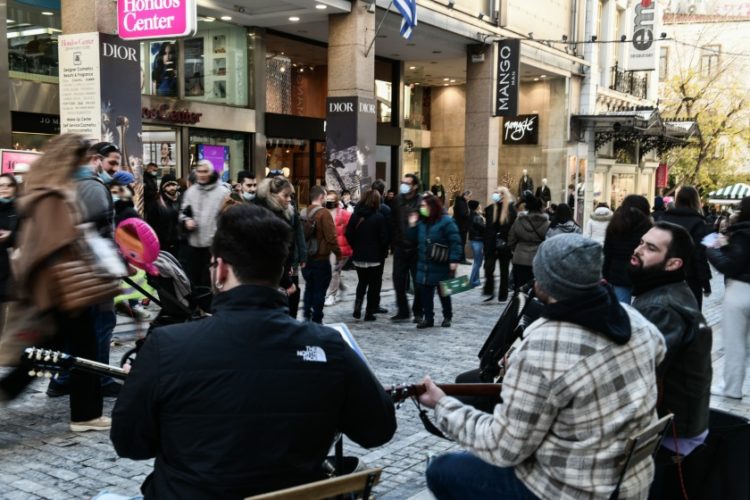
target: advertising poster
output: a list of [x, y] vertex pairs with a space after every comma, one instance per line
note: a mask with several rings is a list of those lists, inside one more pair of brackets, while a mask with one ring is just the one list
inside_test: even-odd
[[497, 71], [495, 95], [495, 116], [512, 117], [517, 115], [518, 111], [520, 80], [520, 40], [516, 39], [506, 39], [498, 42], [497, 59]]
[[659, 0], [639, 0], [631, 7], [632, 17], [631, 27], [632, 31], [631, 41], [628, 48], [627, 71], [643, 71], [656, 69], [658, 54], [656, 38], [658, 30], [657, 21], [661, 17], [658, 13]]
[[158, 38], [191, 36], [197, 31], [197, 0], [187, 0], [167, 2], [159, 1], [140, 1], [126, 0], [117, 2], [118, 35], [124, 40], [138, 40]]
[[327, 158], [325, 179], [327, 188], [340, 192], [345, 189], [350, 191], [353, 200], [358, 200], [362, 191], [367, 189], [374, 180], [375, 171], [376, 105], [374, 99], [351, 97], [332, 97], [327, 99], [326, 134], [326, 148]]
[[213, 166], [215, 171], [221, 175], [228, 165], [229, 159], [229, 148], [225, 146], [215, 145], [199, 144], [197, 148], [198, 160], [208, 160]]
[[177, 97], [177, 81], [178, 77], [177, 66], [177, 44], [173, 42], [162, 41], [150, 43], [151, 67], [151, 93], [158, 96], [173, 97]]
[[2, 165], [1, 171], [2, 175], [8, 173], [13, 174], [16, 168], [22, 165], [26, 167], [30, 166], [41, 154], [40, 152], [12, 150], [5, 149], [0, 149], [0, 161]]
[[204, 65], [203, 61], [204, 55], [204, 38], [194, 38], [183, 41], [185, 64], [185, 92], [186, 96], [203, 96], [205, 92], [204, 85]]
[[[87, 138], [98, 140], [101, 136], [102, 128], [99, 43], [99, 33], [93, 33], [59, 35], [58, 47], [60, 74], [59, 82], [60, 96], [60, 133], [75, 133], [80, 134]], [[139, 86], [134, 89], [137, 93]]]

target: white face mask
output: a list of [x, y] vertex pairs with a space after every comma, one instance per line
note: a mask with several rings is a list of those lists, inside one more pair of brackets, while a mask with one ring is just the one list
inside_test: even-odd
[[491, 197], [492, 201], [496, 203], [498, 203], [502, 200], [502, 196], [498, 193], [493, 193]]
[[244, 191], [242, 195], [245, 201], [252, 201], [255, 197], [256, 196], [255, 193], [245, 192]]
[[400, 186], [400, 193], [406, 195], [404, 194], [408, 194], [411, 190], [411, 186], [410, 185], [405, 183], [401, 183]]

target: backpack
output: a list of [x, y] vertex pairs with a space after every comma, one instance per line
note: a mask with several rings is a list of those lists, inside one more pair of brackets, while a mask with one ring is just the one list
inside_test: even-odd
[[317, 232], [317, 221], [315, 218], [316, 213], [324, 207], [314, 207], [312, 211], [305, 210], [300, 216], [303, 227], [303, 233], [305, 242], [306, 250], [308, 256], [314, 256], [318, 254], [319, 248], [319, 243], [316, 236]]

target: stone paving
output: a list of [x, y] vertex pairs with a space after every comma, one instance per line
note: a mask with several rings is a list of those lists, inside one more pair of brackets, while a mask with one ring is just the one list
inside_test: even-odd
[[[141, 483], [152, 467], [152, 461], [133, 461], [116, 457], [106, 433], [73, 433], [68, 430], [68, 411], [66, 398], [49, 399], [44, 393], [47, 381], [38, 381], [18, 400], [0, 410], [0, 498], [9, 500], [89, 498], [103, 489], [123, 494], [136, 494]], [[451, 382], [458, 373], [478, 367], [477, 352], [503, 309], [496, 300], [485, 305], [478, 289], [455, 296], [453, 327], [416, 330], [412, 323], [391, 324], [385, 314], [373, 323], [354, 320], [351, 316], [356, 276], [355, 272], [344, 272], [344, 283], [348, 286], [343, 301], [326, 309], [325, 323], [346, 322], [360, 344], [374, 370], [383, 384], [418, 382], [427, 373], [440, 382]], [[456, 448], [453, 444], [427, 433], [418, 418], [414, 404], [407, 400], [397, 412], [398, 430], [393, 440], [380, 448], [365, 450], [350, 442], [345, 441], [345, 454], [360, 456], [368, 465], [384, 468], [383, 475], [374, 492], [382, 499], [426, 498], [424, 472], [426, 457]], [[717, 371], [722, 367], [721, 336], [717, 326], [720, 322], [724, 280], [719, 274], [713, 281], [714, 292], [703, 307], [708, 320], [715, 327], [714, 366]], [[113, 363], [145, 328], [119, 316], [113, 353]], [[750, 417], [750, 397], [741, 402], [712, 398], [713, 407]], [[381, 304], [393, 312], [394, 299], [388, 262]], [[105, 415], [110, 413], [114, 401], [105, 399]], [[462, 265], [459, 274], [468, 274], [471, 267]], [[438, 300], [436, 320], [440, 320]]]

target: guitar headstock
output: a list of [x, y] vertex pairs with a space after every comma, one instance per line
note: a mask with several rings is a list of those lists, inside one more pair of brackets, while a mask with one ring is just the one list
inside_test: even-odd
[[29, 372], [30, 376], [44, 377], [49, 378], [57, 378], [60, 371], [67, 370], [72, 367], [74, 360], [70, 355], [57, 351], [32, 347], [24, 350], [24, 357], [33, 367]]
[[391, 398], [394, 404], [399, 404], [407, 399], [418, 395], [424, 392], [424, 386], [411, 384], [398, 384], [384, 387], [385, 390]]

